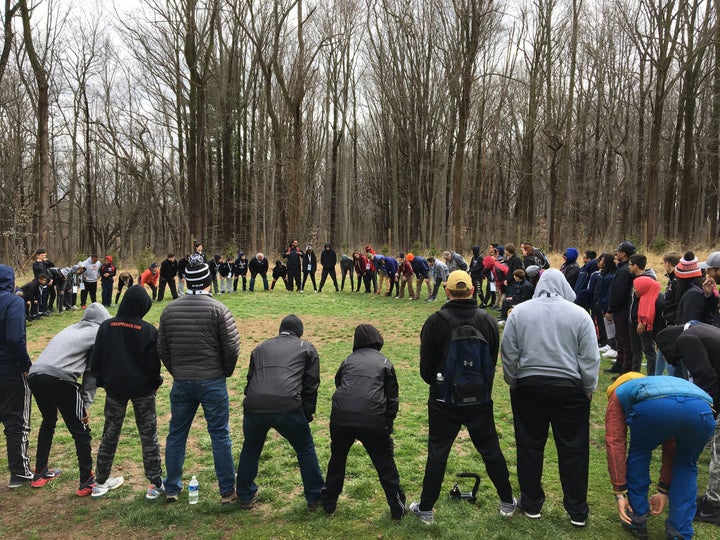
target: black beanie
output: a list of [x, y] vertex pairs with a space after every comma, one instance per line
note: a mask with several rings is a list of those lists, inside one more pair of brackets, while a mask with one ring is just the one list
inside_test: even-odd
[[279, 330], [280, 333], [286, 332], [294, 334], [296, 337], [300, 338], [303, 334], [304, 329], [303, 324], [299, 317], [293, 314], [290, 314], [284, 318], [281, 322]]

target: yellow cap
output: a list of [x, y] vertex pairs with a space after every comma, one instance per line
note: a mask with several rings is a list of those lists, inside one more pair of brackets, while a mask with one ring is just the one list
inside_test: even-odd
[[645, 377], [642, 373], [634, 372], [629, 372], [619, 376], [608, 388], [606, 392], [609, 399], [612, 394], [616, 389], [620, 385], [630, 380]]
[[470, 275], [466, 272], [462, 270], [456, 270], [451, 272], [446, 283], [446, 288], [452, 291], [460, 292], [469, 291], [472, 287], [472, 281]]

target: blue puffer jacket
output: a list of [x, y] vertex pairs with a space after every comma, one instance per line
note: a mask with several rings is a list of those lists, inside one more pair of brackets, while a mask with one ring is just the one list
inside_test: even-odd
[[25, 309], [23, 299], [15, 294], [15, 278], [13, 269], [5, 265], [0, 265], [0, 376], [15, 375], [29, 370], [31, 363], [26, 347]]
[[677, 377], [643, 377], [628, 381], [618, 386], [615, 392], [626, 417], [630, 415], [633, 406], [641, 401], [666, 397], [677, 396], [702, 399], [712, 406], [712, 399], [710, 395], [694, 384]]

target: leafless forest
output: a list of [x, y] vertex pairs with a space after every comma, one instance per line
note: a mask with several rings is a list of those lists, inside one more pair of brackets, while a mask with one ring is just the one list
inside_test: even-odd
[[366, 242], [395, 249], [467, 249], [473, 242], [532, 240], [547, 249], [605, 245], [625, 238], [660, 250], [668, 241], [690, 246], [712, 245], [717, 237], [720, 169], [720, 8], [715, 0], [107, 0], [3, 0], [4, 39], [0, 59], [0, 253], [4, 262], [19, 263], [39, 244], [48, 247], [57, 259], [71, 259], [94, 250], [132, 259], [142, 250], [186, 252], [197, 237], [212, 251], [239, 248], [276, 252], [291, 238], [352, 248]]

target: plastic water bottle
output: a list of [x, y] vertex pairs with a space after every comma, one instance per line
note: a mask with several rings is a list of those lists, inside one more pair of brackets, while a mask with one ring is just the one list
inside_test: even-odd
[[199, 483], [195, 475], [193, 475], [190, 482], [188, 486], [188, 490], [189, 504], [197, 504], [199, 500]]

